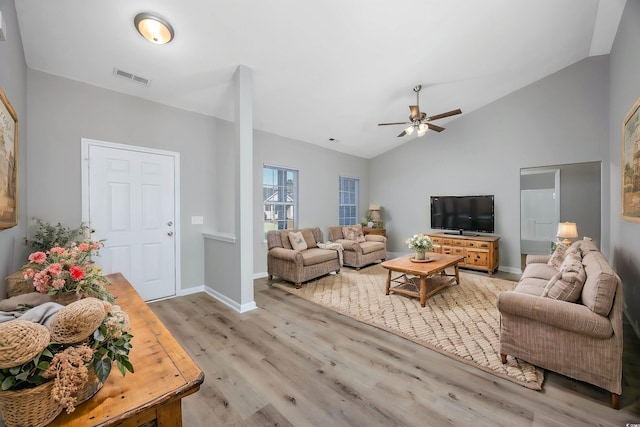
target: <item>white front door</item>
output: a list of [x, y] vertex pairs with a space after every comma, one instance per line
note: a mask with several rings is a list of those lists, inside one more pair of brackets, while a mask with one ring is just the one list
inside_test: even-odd
[[176, 295], [176, 187], [175, 182], [176, 156], [142, 151], [136, 147], [96, 144], [89, 140], [83, 140], [83, 150], [85, 155], [87, 183], [87, 200], [83, 202], [88, 213], [88, 223], [94, 231], [93, 240], [104, 239], [104, 246], [96, 260], [106, 274], [120, 272], [133, 285], [145, 301]]

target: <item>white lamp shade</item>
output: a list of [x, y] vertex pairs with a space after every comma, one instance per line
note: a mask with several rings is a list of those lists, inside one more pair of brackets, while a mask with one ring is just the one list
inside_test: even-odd
[[563, 239], [563, 243], [570, 244], [570, 240], [569, 239], [578, 237], [578, 235], [576, 223], [568, 222], [563, 222], [558, 225], [557, 237]]

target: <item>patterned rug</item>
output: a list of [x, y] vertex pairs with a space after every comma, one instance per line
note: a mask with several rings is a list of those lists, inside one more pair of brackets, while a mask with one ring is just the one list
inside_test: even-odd
[[[395, 294], [385, 295], [387, 270], [376, 264], [358, 271], [344, 267], [338, 275], [332, 274], [303, 284], [301, 289], [296, 289], [291, 282], [275, 281], [272, 285], [365, 323], [388, 331], [463, 362], [531, 389], [540, 390], [544, 379], [544, 371], [526, 362], [509, 357], [506, 365], [501, 364], [499, 354], [499, 313], [496, 306], [497, 295], [502, 291], [513, 290], [517, 283], [486, 276], [460, 272], [461, 285], [451, 285], [427, 299], [427, 307], [420, 307], [418, 299]], [[394, 278], [399, 273], [393, 273]]]

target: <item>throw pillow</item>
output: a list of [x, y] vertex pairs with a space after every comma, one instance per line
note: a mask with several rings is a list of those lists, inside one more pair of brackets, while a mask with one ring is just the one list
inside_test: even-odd
[[562, 277], [562, 273], [558, 272], [557, 274], [548, 281], [541, 295], [543, 297], [548, 297], [549, 292], [555, 285], [558, 280]]
[[311, 229], [306, 228], [301, 230], [302, 235], [307, 245], [307, 249], [313, 248], [317, 248], [317, 243], [315, 239], [314, 235]]
[[343, 238], [347, 240], [353, 240], [359, 242], [365, 242], [366, 240], [363, 233], [362, 227], [359, 223], [358, 225], [342, 227]]
[[299, 251], [306, 250], [307, 248], [307, 244], [301, 232], [289, 232], [288, 234], [290, 242], [292, 247], [295, 251]]
[[566, 245], [559, 243], [556, 248], [549, 260], [548, 259], [547, 265], [559, 271], [561, 266], [565, 258], [565, 254], [569, 248]]
[[541, 296], [559, 300], [571, 302], [576, 302], [580, 299], [583, 286], [586, 279], [586, 273], [584, 267], [578, 254], [570, 253], [565, 259], [561, 267], [561, 271], [548, 282]]

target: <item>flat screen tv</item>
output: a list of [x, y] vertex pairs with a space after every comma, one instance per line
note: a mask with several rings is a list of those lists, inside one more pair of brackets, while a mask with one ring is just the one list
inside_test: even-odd
[[441, 229], [455, 231], [451, 234], [462, 234], [465, 232], [473, 232], [494, 233], [494, 195], [477, 195], [475, 196], [431, 196], [431, 229]]

